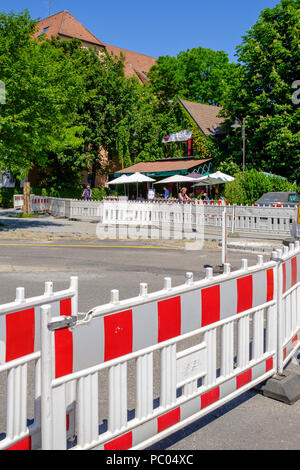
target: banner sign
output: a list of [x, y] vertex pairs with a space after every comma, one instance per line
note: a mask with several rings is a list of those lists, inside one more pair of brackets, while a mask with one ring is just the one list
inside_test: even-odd
[[297, 220], [297, 224], [300, 224], [300, 203], [298, 206], [298, 213]]
[[191, 139], [193, 131], [187, 130], [184, 130], [177, 132], [163, 137], [162, 142], [162, 143], [177, 142], [183, 141], [187, 141], [190, 139]]

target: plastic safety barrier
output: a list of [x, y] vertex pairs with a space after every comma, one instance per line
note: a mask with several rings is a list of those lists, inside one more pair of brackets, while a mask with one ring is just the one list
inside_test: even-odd
[[[25, 298], [24, 288], [17, 288], [15, 301], [0, 306], [0, 373], [7, 372], [6, 393], [6, 425], [5, 430], [1, 430], [0, 449], [25, 450], [41, 448], [41, 387], [42, 383], [41, 366], [41, 339], [40, 335], [41, 321], [41, 306], [46, 303], [51, 305], [52, 317], [64, 317], [77, 316], [78, 292], [78, 281], [77, 277], [72, 277], [69, 288], [63, 291], [53, 292], [53, 283], [48, 281], [45, 285], [45, 293], [39, 297]], [[27, 406], [29, 396], [34, 403], [34, 418], [32, 422], [28, 422], [28, 413]], [[34, 390], [28, 390], [28, 373], [32, 368], [34, 377]], [[73, 403], [72, 384], [68, 388], [68, 404]], [[74, 415], [72, 406], [67, 413], [70, 421]]]
[[[45, 342], [42, 356], [45, 360], [43, 371], [48, 385], [42, 398], [45, 420], [42, 424], [42, 449], [66, 449], [71, 446], [67, 443], [65, 389], [70, 382], [76, 383], [76, 437], [72, 449], [143, 449], [183, 427], [275, 374], [284, 365], [299, 346], [300, 310], [299, 296], [300, 282], [300, 249], [298, 243], [286, 250], [282, 261], [274, 251], [272, 261], [265, 263], [260, 255], [256, 266], [248, 267], [247, 260], [243, 260], [241, 269], [232, 273], [227, 263], [224, 274], [213, 277], [211, 268], [207, 268], [206, 279], [194, 282], [192, 273], [187, 273], [185, 284], [172, 288], [170, 278], [165, 278], [164, 289], [154, 293], [147, 293], [147, 284], [141, 284], [139, 297], [120, 301], [116, 290], [112, 291], [111, 303], [93, 309], [69, 329], [58, 327], [54, 332], [51, 326], [51, 307], [46, 305], [43, 309]], [[106, 428], [99, 424], [99, 403], [106, 387], [108, 403], [107, 415], [101, 417], [108, 422]], [[291, 295], [290, 307], [286, 310], [283, 336], [280, 309], [281, 302], [289, 303], [287, 295]], [[154, 396], [154, 384], [157, 367], [160, 386], [158, 396]], [[137, 378], [134, 390], [129, 388], [129, 369], [131, 363], [131, 374]], [[135, 397], [134, 409], [128, 410], [128, 396], [133, 393]], [[101, 378], [104, 371], [108, 373], [108, 382], [102, 382]], [[160, 367], [155, 366], [155, 357], [158, 353]]]

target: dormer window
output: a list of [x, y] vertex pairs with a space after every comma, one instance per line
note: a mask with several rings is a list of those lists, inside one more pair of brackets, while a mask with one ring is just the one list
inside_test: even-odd
[[45, 33], [50, 27], [51, 26], [48, 26], [46, 27], [42, 30], [38, 36], [39, 37]]

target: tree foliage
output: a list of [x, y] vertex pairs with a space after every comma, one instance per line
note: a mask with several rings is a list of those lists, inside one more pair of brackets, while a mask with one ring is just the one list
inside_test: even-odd
[[0, 76], [6, 87], [6, 103], [0, 106], [0, 164], [2, 168], [8, 168], [14, 171], [28, 173], [29, 169], [36, 165], [43, 167], [48, 165], [48, 153], [52, 152], [59, 156], [64, 150], [77, 147], [81, 142], [82, 127], [77, 124], [77, 110], [81, 100], [82, 78], [74, 73], [73, 67], [59, 50], [54, 48], [47, 42], [42, 43], [32, 39], [35, 28], [35, 22], [31, 20], [27, 11], [18, 14], [12, 13], [6, 14], [0, 13]]
[[229, 127], [237, 117], [240, 121], [246, 117], [246, 163], [248, 168], [260, 168], [266, 171], [288, 177], [292, 180], [300, 177], [300, 136], [299, 131], [300, 107], [292, 102], [292, 84], [299, 77], [300, 65], [299, 43], [300, 39], [300, 0], [283, 0], [273, 9], [263, 10], [258, 20], [243, 38], [243, 42], [237, 49], [238, 62], [237, 79], [230, 88], [224, 103], [224, 115], [227, 119], [227, 137], [223, 143], [224, 153], [230, 154], [236, 163], [241, 164], [241, 130], [234, 131]]
[[243, 172], [238, 172], [234, 175], [235, 179], [234, 181], [225, 185], [224, 192], [225, 197], [230, 204], [252, 205], [256, 201], [265, 193], [282, 191], [293, 192], [297, 190], [297, 187], [288, 181], [277, 176], [266, 176], [263, 172], [252, 169], [245, 171], [245, 178], [243, 179]]
[[151, 69], [149, 75], [154, 92], [159, 96], [161, 101], [165, 103], [177, 96], [184, 99], [196, 102], [218, 105], [222, 103], [230, 81], [232, 81], [234, 72], [236, 65], [229, 62], [228, 55], [224, 52], [199, 47], [189, 50], [180, 52], [176, 57], [164, 56], [158, 58], [157, 63]]

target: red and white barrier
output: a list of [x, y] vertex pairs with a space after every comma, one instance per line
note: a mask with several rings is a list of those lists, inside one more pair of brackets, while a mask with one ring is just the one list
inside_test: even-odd
[[[66, 422], [61, 399], [64, 387], [71, 381], [76, 381], [79, 394], [77, 398], [78, 416], [77, 443], [74, 449], [142, 449], [170, 434], [274, 374], [276, 369], [276, 337], [277, 265], [273, 261], [263, 264], [260, 256], [257, 265], [249, 269], [244, 259], [241, 270], [231, 273], [228, 264], [224, 274], [214, 278], [209, 267], [205, 280], [194, 282], [192, 274], [188, 273], [185, 285], [171, 288], [171, 278], [166, 278], [163, 290], [155, 293], [148, 293], [146, 284], [141, 284], [139, 297], [119, 302], [118, 291], [112, 291], [111, 304], [94, 308], [67, 333], [64, 329], [49, 333], [50, 337], [46, 343], [50, 349], [44, 352], [52, 357], [52, 365], [48, 367], [49, 385], [46, 404], [52, 399], [52, 417], [55, 431], [45, 443], [45, 448], [66, 449]], [[94, 418], [98, 413], [98, 403], [101, 391], [98, 387], [98, 373], [108, 369], [109, 381], [109, 402], [108, 429], [100, 435], [98, 422]], [[135, 420], [128, 420], [127, 403], [127, 365], [133, 358], [136, 362], [136, 374], [137, 378]], [[161, 358], [161, 383], [160, 406], [155, 408], [153, 394], [154, 364], [153, 353], [159, 351]], [[195, 345], [177, 352], [177, 347], [186, 340], [196, 339], [200, 334], [204, 339]], [[217, 331], [221, 339], [221, 374], [217, 376]], [[237, 360], [235, 364], [233, 338], [235, 327], [238, 331]], [[251, 357], [249, 350], [250, 340], [249, 331], [251, 319], [254, 324]], [[264, 343], [264, 323], [267, 327], [267, 344]], [[50, 319], [51, 309], [45, 305], [45, 313]], [[51, 429], [50, 420], [44, 425]]]
[[[8, 376], [6, 393], [7, 399], [7, 407], [6, 426], [4, 439], [0, 440], [0, 449], [22, 450], [37, 449], [41, 446], [41, 411], [40, 407], [41, 395], [41, 339], [40, 335], [41, 323], [41, 306], [45, 303], [51, 305], [52, 317], [61, 316], [77, 316], [78, 310], [77, 306], [78, 302], [78, 278], [72, 277], [69, 289], [53, 293], [53, 282], [46, 283], [44, 295], [25, 299], [25, 293], [23, 288], [16, 288], [16, 301], [0, 306], [0, 372], [6, 371]], [[27, 387], [29, 363], [34, 363], [35, 379], [35, 396], [30, 398], [35, 402], [34, 420], [31, 425], [27, 426], [27, 419], [32, 417], [27, 416], [27, 408], [28, 392]], [[68, 386], [69, 400], [71, 397], [71, 386]]]
[[[120, 300], [118, 290], [111, 290], [111, 303], [96, 307], [71, 323], [68, 319], [77, 312], [77, 289], [74, 284], [69, 290], [54, 294], [48, 286], [44, 295], [38, 301], [31, 299], [24, 302], [22, 291], [18, 290], [16, 303], [0, 306], [0, 332], [1, 370], [8, 370], [11, 377], [8, 386], [8, 423], [5, 440], [0, 442], [0, 448], [36, 448], [39, 440], [42, 449], [65, 450], [70, 447], [75, 450], [102, 449], [106, 450], [143, 449], [164, 438], [231, 400], [282, 370], [300, 345], [300, 244], [298, 242], [283, 250], [273, 252], [271, 261], [264, 263], [260, 255], [255, 266], [248, 267], [247, 260], [242, 260], [242, 268], [231, 273], [229, 264], [224, 264], [224, 273], [214, 277], [211, 268], [207, 268], [205, 280], [195, 281], [189, 272], [183, 285], [172, 287], [170, 278], [165, 278], [163, 289], [149, 294], [146, 284], [140, 284], [139, 296], [130, 299]], [[24, 390], [26, 386], [26, 367], [29, 360], [36, 360], [42, 383], [38, 383], [36, 394], [37, 402], [41, 399], [41, 410], [36, 413], [35, 427], [26, 427], [26, 408]], [[128, 364], [134, 364], [135, 390], [130, 391], [135, 398], [134, 419], [128, 412]], [[101, 419], [107, 418], [107, 427], [98, 428], [99, 407], [104, 387], [107, 387], [108, 411]], [[161, 384], [159, 398], [154, 395], [155, 378]], [[69, 435], [76, 435], [75, 442], [67, 444]], [[160, 357], [160, 368], [154, 365], [157, 353]], [[108, 376], [108, 383], [102, 382], [104, 371]], [[21, 419], [16, 419], [16, 413], [21, 413]], [[39, 326], [42, 333], [36, 338]]]
[[[30, 207], [32, 212], [44, 213], [49, 211], [49, 206], [50, 198], [41, 196], [31, 195], [30, 196]], [[17, 210], [22, 210], [24, 206], [24, 196], [22, 195], [14, 195], [14, 209]]]

